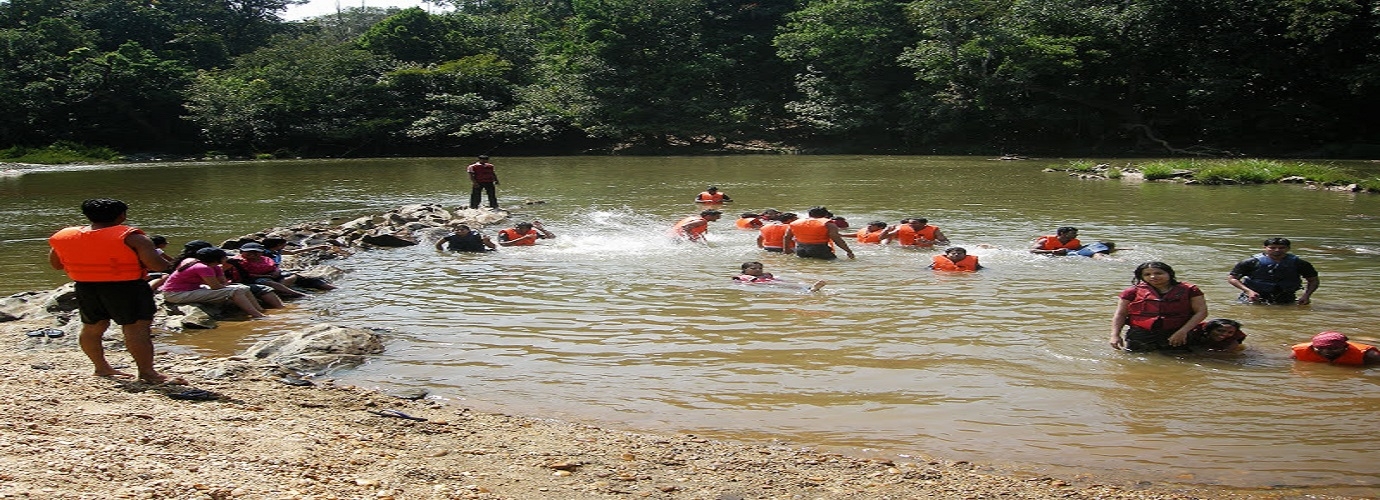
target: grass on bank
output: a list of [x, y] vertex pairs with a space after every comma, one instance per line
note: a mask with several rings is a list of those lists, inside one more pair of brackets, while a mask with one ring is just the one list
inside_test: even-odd
[[[1364, 178], [1355, 172], [1333, 166], [1311, 163], [1256, 159], [1216, 160], [1183, 159], [1153, 161], [1129, 167], [1139, 171], [1146, 180], [1155, 180], [1181, 177], [1205, 184], [1249, 184], [1272, 183], [1291, 177], [1300, 177], [1309, 181], [1330, 185], [1344, 185], [1355, 184], [1368, 191], [1380, 191], [1380, 178]], [[1095, 162], [1077, 160], [1069, 162], [1064, 169], [1073, 172], [1090, 172], [1095, 170]], [[1117, 179], [1123, 173], [1119, 170], [1114, 178], [1110, 168], [1106, 176]]]
[[37, 148], [18, 146], [0, 150], [0, 161], [36, 164], [55, 164], [92, 163], [118, 161], [122, 159], [119, 153], [111, 149], [103, 147], [92, 147], [68, 141], [60, 141], [46, 147]]

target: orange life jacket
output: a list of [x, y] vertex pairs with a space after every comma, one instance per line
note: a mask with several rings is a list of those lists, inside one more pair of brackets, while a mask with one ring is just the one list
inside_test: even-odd
[[824, 218], [808, 218], [795, 221], [790, 224], [790, 228], [794, 239], [797, 244], [827, 244], [831, 242], [827, 225], [830, 219]]
[[749, 218], [738, 218], [735, 224], [739, 229], [750, 230], [755, 230], [761, 228], [763, 224], [760, 218], [754, 217]]
[[865, 244], [881, 244], [880, 238], [881, 234], [886, 230], [882, 229], [877, 231], [867, 232], [864, 230], [857, 232], [855, 236], [857, 242]]
[[[499, 231], [500, 234], [506, 236], [506, 238], [500, 238], [500, 240], [508, 243], [512, 246], [526, 246], [535, 245], [540, 234], [536, 229], [532, 229], [525, 233], [520, 232], [515, 228], [510, 228]], [[521, 241], [518, 240], [530, 234], [534, 236]]]
[[672, 229], [672, 235], [675, 237], [682, 237], [693, 241], [701, 239], [706, 232], [708, 228], [707, 224], [700, 225], [696, 227], [686, 228], [685, 225], [698, 221], [704, 221], [703, 217], [699, 216], [689, 216], [677, 222]]
[[1294, 358], [1299, 361], [1328, 363], [1340, 365], [1349, 365], [1360, 366], [1365, 364], [1364, 359], [1366, 351], [1376, 348], [1370, 345], [1348, 342], [1348, 347], [1344, 354], [1334, 360], [1328, 359], [1318, 354], [1311, 349], [1311, 343], [1307, 343], [1297, 344], [1292, 347]]
[[721, 192], [717, 192], [712, 194], [707, 191], [697, 194], [696, 200], [701, 202], [716, 203], [723, 203], [724, 194]]
[[1082, 247], [1081, 242], [1076, 238], [1072, 239], [1066, 243], [1061, 243], [1056, 235], [1050, 235], [1042, 237], [1041, 242], [1041, 250], [1056, 250], [1062, 248], [1073, 250], [1077, 250]]
[[762, 245], [764, 248], [783, 249], [784, 234], [789, 225], [781, 223], [773, 223], [764, 225], [760, 230], [762, 240]]
[[935, 255], [932, 260], [932, 268], [937, 271], [976, 271], [979, 265], [978, 258], [973, 255], [967, 255], [962, 259], [956, 262], [952, 261], [946, 255]]
[[69, 227], [59, 231], [49, 238], [49, 243], [61, 260], [64, 270], [73, 281], [84, 282], [113, 282], [137, 280], [146, 278], [146, 272], [136, 252], [124, 242], [130, 234], [145, 234], [142, 230], [124, 225], [117, 225], [105, 228], [92, 230], [89, 226]]
[[907, 223], [898, 227], [895, 238], [901, 246], [913, 246], [932, 247], [933, 245], [929, 243], [921, 244], [916, 243], [918, 239], [935, 240], [935, 234], [938, 229], [936, 226], [927, 225], [918, 230]]

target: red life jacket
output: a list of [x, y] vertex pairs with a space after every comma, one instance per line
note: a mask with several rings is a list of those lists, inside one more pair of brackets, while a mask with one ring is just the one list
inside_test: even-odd
[[1328, 359], [1311, 350], [1311, 342], [1293, 345], [1292, 349], [1294, 358], [1299, 361], [1329, 363], [1339, 365], [1361, 366], [1365, 364], [1364, 358], [1366, 351], [1376, 348], [1370, 345], [1348, 342], [1348, 347], [1344, 354], [1335, 359]]
[[130, 234], [145, 234], [142, 230], [122, 224], [94, 230], [88, 226], [70, 227], [60, 230], [49, 238], [49, 243], [60, 259], [64, 270], [73, 281], [84, 282], [113, 282], [139, 280], [146, 277], [146, 272], [136, 252], [124, 242]]
[[1150, 284], [1140, 283], [1133, 287], [1135, 297], [1128, 303], [1128, 323], [1134, 327], [1146, 330], [1174, 331], [1184, 325], [1193, 315], [1190, 292], [1194, 287], [1183, 282], [1175, 285], [1163, 295], [1158, 294]]
[[967, 255], [962, 259], [956, 262], [952, 261], [945, 255], [935, 255], [932, 260], [932, 268], [937, 271], [976, 271], [978, 266], [978, 258], [973, 255]]
[[723, 203], [724, 194], [721, 192], [716, 192], [712, 194], [707, 191], [697, 194], [696, 200], [700, 202], [715, 203]]

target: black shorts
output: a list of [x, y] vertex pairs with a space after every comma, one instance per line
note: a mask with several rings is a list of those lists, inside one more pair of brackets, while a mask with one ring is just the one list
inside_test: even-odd
[[764, 247], [763, 249], [768, 252], [782, 253], [783, 249], [779, 247]]
[[825, 259], [836, 259], [837, 257], [832, 248], [827, 244], [797, 244], [795, 252], [798, 257], [805, 257]]
[[156, 309], [153, 291], [147, 282], [140, 280], [118, 282], [75, 282], [76, 297], [80, 313], [81, 321], [85, 324], [95, 324], [109, 319], [122, 326], [144, 320], [152, 320]]

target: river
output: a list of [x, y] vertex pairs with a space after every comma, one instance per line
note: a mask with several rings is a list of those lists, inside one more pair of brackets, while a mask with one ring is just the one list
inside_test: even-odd
[[[500, 200], [519, 219], [539, 219], [559, 236], [536, 246], [480, 255], [438, 254], [430, 245], [364, 252], [337, 264], [348, 272], [339, 291], [314, 296], [264, 322], [226, 323], [220, 330], [167, 334], [158, 343], [210, 354], [230, 354], [275, 331], [318, 321], [387, 328], [387, 352], [361, 368], [335, 375], [358, 385], [419, 388], [466, 406], [589, 422], [607, 426], [827, 447], [857, 453], [979, 461], [1036, 473], [1080, 473], [1191, 484], [1245, 487], [1299, 485], [1367, 496], [1380, 482], [1380, 463], [1371, 431], [1380, 427], [1380, 371], [1294, 364], [1287, 347], [1326, 329], [1374, 342], [1380, 300], [1372, 279], [1380, 274], [1380, 195], [1311, 191], [1295, 185], [1213, 186], [1086, 180], [1040, 170], [1061, 160], [1006, 162], [966, 157], [812, 156], [497, 158]], [[342, 221], [412, 203], [466, 204], [465, 158], [164, 164], [42, 169], [0, 179], [0, 293], [53, 288], [66, 279], [46, 266], [46, 237], [60, 227], [81, 223], [79, 202], [92, 196], [117, 197], [131, 204], [130, 223], [170, 238], [175, 249], [190, 238], [218, 241], [274, 226], [336, 218]], [[1206, 292], [1211, 316], [1238, 319], [1249, 336], [1244, 353], [1214, 357], [1116, 353], [1105, 344], [1116, 293], [1129, 285], [1136, 263], [1163, 260]], [[924, 268], [932, 252], [856, 246], [857, 260], [828, 262], [758, 252], [753, 233], [732, 228], [735, 213], [771, 207], [800, 213], [823, 204], [858, 228], [869, 221], [924, 216], [988, 267], [977, 274], [939, 275]], [[1284, 236], [1321, 271], [1322, 287], [1308, 307], [1241, 306], [1224, 278], [1234, 263], [1257, 252], [1268, 236]], [[672, 243], [663, 236], [673, 221], [698, 211], [691, 198], [712, 183], [734, 198], [704, 245]], [[1039, 257], [1025, 251], [1033, 239], [1063, 225], [1078, 226], [1082, 241], [1112, 240], [1124, 249], [1115, 261]], [[788, 286], [737, 286], [728, 280], [744, 261], [762, 261], [769, 272], [791, 282], [830, 281], [819, 294]]]

